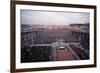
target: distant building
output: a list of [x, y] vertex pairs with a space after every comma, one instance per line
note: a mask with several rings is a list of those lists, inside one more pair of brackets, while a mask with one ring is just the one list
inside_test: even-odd
[[89, 30], [89, 24], [88, 23], [86, 24], [70, 24], [69, 27], [71, 29], [78, 30], [86, 32], [90, 31]]

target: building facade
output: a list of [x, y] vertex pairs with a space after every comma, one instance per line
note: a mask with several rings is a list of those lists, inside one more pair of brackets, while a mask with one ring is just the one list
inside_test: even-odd
[[33, 43], [37, 40], [36, 39], [38, 31], [34, 30], [30, 30], [26, 31], [22, 31], [21, 34], [21, 48], [25, 48], [30, 47], [36, 43]]

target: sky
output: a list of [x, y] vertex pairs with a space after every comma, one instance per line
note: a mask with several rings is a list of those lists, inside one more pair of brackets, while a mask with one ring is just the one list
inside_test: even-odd
[[34, 24], [32, 25], [37, 24], [41, 24], [45, 25], [43, 24], [50, 25], [64, 25], [76, 23], [80, 23], [84, 24], [85, 23], [89, 23], [89, 20], [90, 14], [88, 13], [72, 12], [67, 12], [61, 11], [63, 12], [59, 11], [41, 11], [37, 10], [39, 11], [31, 10], [21, 10], [21, 24]]

